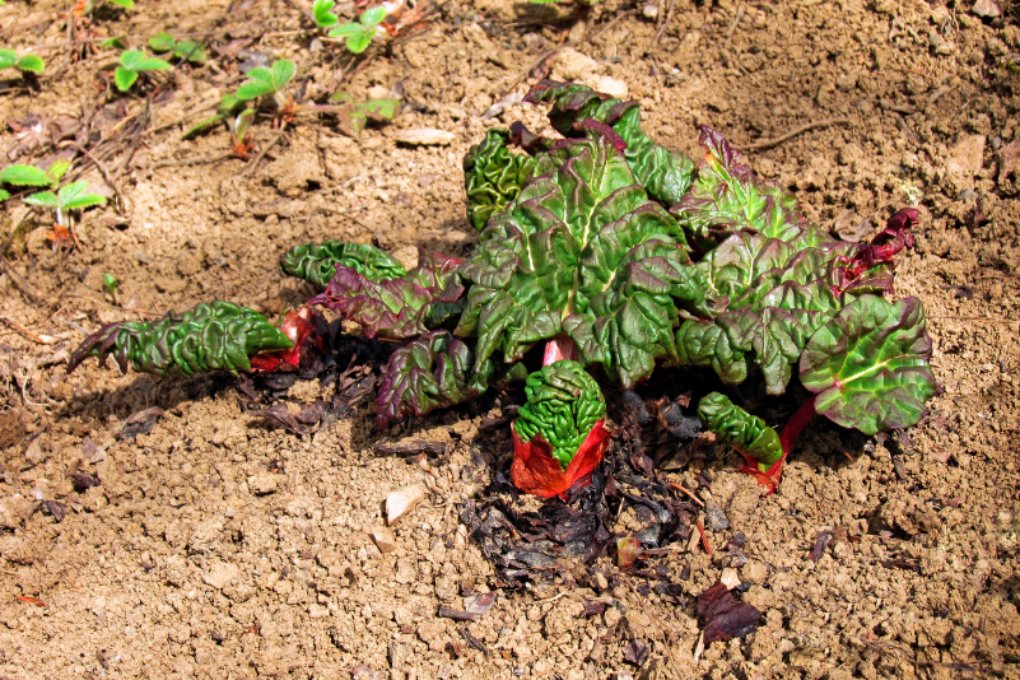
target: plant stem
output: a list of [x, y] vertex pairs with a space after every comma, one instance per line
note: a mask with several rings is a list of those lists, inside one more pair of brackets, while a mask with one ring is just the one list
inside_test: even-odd
[[547, 341], [545, 348], [543, 359], [543, 366], [550, 365], [560, 360], [576, 360], [578, 355], [578, 348], [571, 338], [562, 333]]
[[815, 395], [812, 395], [798, 410], [783, 429], [780, 435], [780, 442], [782, 446], [784, 459], [788, 456], [793, 446], [804, 428], [814, 417], [817, 413], [815, 406]]

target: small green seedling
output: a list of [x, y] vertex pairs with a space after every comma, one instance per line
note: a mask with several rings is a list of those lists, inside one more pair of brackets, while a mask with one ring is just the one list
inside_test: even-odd
[[236, 156], [244, 160], [249, 160], [253, 147], [250, 128], [255, 116], [255, 110], [251, 108], [247, 108], [235, 117], [228, 120], [228, 125], [233, 136], [232, 151]]
[[363, 102], [354, 101], [350, 96], [343, 93], [337, 93], [331, 97], [331, 101], [335, 101], [341, 103], [337, 110], [337, 124], [341, 131], [350, 136], [357, 137], [369, 121], [386, 122], [392, 120], [400, 105], [400, 101], [395, 99], [373, 99]]
[[124, 50], [128, 49], [128, 43], [126, 37], [122, 36], [114, 36], [100, 43], [101, 48]]
[[332, 10], [335, 4], [334, 0], [316, 0], [313, 6], [313, 17], [316, 24], [320, 28], [327, 29], [335, 26], [340, 22], [337, 16]]
[[260, 67], [253, 68], [247, 72], [248, 80], [241, 85], [236, 94], [237, 98], [243, 102], [247, 102], [263, 97], [271, 97], [276, 107], [285, 119], [292, 118], [295, 104], [290, 96], [282, 92], [283, 87], [292, 79], [296, 71], [294, 63], [288, 60], [282, 59], [273, 63], [270, 68]]
[[12, 68], [16, 68], [23, 72], [30, 72], [36, 74], [42, 74], [45, 65], [43, 59], [36, 55], [32, 54], [27, 54], [19, 58], [16, 51], [11, 49], [0, 49], [0, 71]]
[[349, 51], [354, 54], [359, 54], [365, 51], [373, 39], [380, 30], [380, 25], [386, 17], [387, 13], [385, 6], [377, 6], [364, 11], [359, 17], [358, 21], [339, 25], [334, 28], [328, 33], [331, 38], [346, 38], [346, 45]]
[[115, 69], [114, 77], [117, 88], [122, 92], [129, 90], [138, 79], [141, 72], [159, 70], [167, 70], [172, 68], [169, 63], [159, 58], [147, 57], [144, 52], [137, 50], [125, 50], [120, 57], [120, 65]]
[[109, 294], [114, 305], [117, 305], [117, 289], [120, 282], [112, 275], [108, 273], [104, 273], [104, 284]]
[[190, 40], [177, 41], [173, 36], [166, 32], [162, 32], [149, 39], [149, 46], [156, 52], [170, 52], [174, 58], [200, 65], [205, 64], [207, 59], [201, 44]]
[[63, 186], [57, 191], [46, 191], [33, 194], [24, 198], [24, 203], [54, 210], [56, 214], [57, 224], [63, 227], [67, 227], [66, 217], [68, 211], [85, 208], [97, 205], [103, 205], [107, 202], [104, 197], [94, 193], [88, 193], [89, 183], [83, 180]]

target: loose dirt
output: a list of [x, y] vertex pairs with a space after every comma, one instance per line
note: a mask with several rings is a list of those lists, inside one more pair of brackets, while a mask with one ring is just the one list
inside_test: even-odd
[[[7, 71], [0, 95], [3, 162], [47, 163], [62, 156], [111, 199], [110, 207], [86, 212], [77, 232], [81, 250], [53, 250], [47, 220], [13, 202], [0, 213], [6, 248], [0, 307], [0, 675], [12, 678], [683, 678], [1020, 677], [1020, 490], [1020, 376], [1019, 29], [1016, 15], [981, 19], [966, 2], [861, 1], [602, 3], [580, 24], [571, 5], [544, 7], [494, 0], [432, 5], [428, 25], [352, 60], [341, 45], [316, 40], [308, 2], [142, 0], [127, 14], [105, 6], [69, 40], [65, 3], [9, 1], [0, 11], [0, 44], [44, 56], [48, 69], [30, 89]], [[460, 159], [487, 127], [520, 119], [541, 130], [543, 111], [504, 99], [545, 74], [582, 81], [641, 101], [647, 131], [662, 143], [696, 154], [697, 125], [711, 124], [742, 149], [758, 173], [794, 189], [808, 218], [852, 238], [866, 235], [898, 206], [916, 202], [923, 212], [915, 249], [898, 267], [898, 295], [919, 295], [929, 314], [936, 374], [943, 388], [922, 424], [901, 435], [861, 442], [817, 422], [806, 430], [777, 495], [765, 499], [723, 446], [703, 447], [684, 468], [663, 473], [713, 507], [710, 555], [695, 541], [647, 563], [680, 589], [616, 568], [609, 557], [516, 590], [505, 588], [460, 519], [460, 511], [509, 455], [508, 431], [481, 427], [501, 410], [499, 394], [377, 433], [371, 400], [303, 438], [252, 416], [231, 377], [163, 380], [88, 363], [68, 377], [62, 364], [86, 332], [140, 310], [160, 313], [212, 299], [232, 300], [271, 315], [302, 302], [310, 291], [277, 272], [277, 256], [295, 243], [332, 238], [373, 243], [412, 263], [419, 243], [456, 257], [469, 251], [476, 237], [466, 218]], [[343, 90], [357, 99], [395, 91], [405, 104], [394, 122], [348, 139], [327, 119], [300, 117], [278, 138], [267, 119], [255, 125], [257, 166], [231, 157], [224, 127], [183, 142], [182, 131], [212, 114], [221, 94], [241, 82], [240, 63], [284, 56], [299, 65], [293, 94], [307, 102]], [[162, 29], [208, 43], [210, 64], [179, 67], [126, 96], [112, 88], [113, 51], [96, 47], [103, 36], [126, 36], [135, 47]], [[749, 586], [741, 598], [765, 612], [757, 631], [745, 639], [700, 646], [695, 598], [728, 568]], [[420, 464], [373, 452], [380, 438], [440, 441], [448, 453]], [[425, 502], [384, 532], [386, 494], [413, 483], [430, 489]], [[478, 593], [495, 593], [494, 607], [472, 622], [438, 617]], [[298, 381], [281, 400], [294, 413], [322, 396], [318, 381]], [[426, 128], [451, 133], [437, 146], [400, 144], [401, 133]], [[139, 435], [122, 436], [125, 420], [150, 406], [163, 409]], [[625, 650], [635, 639], [651, 649], [640, 668], [626, 660]], [[121, 281], [115, 306], [102, 285], [107, 272]], [[809, 558], [822, 530], [833, 534], [817, 562]], [[67, 142], [93, 150], [102, 171]], [[602, 613], [584, 616], [592, 601], [607, 605]]]

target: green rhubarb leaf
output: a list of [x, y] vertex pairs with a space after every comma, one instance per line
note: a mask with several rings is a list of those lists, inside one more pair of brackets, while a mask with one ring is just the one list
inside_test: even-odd
[[401, 277], [383, 280], [371, 280], [352, 267], [339, 266], [323, 292], [309, 300], [309, 304], [321, 304], [362, 325], [367, 336], [397, 339], [411, 338], [444, 325], [462, 311], [463, 303], [460, 299], [464, 289], [456, 272], [461, 261], [419, 248], [419, 264]]
[[764, 472], [774, 463], [782, 458], [783, 452], [780, 438], [774, 429], [767, 426], [762, 419], [752, 415], [733, 403], [725, 396], [717, 392], [711, 392], [699, 401], [698, 413], [705, 426], [721, 440], [741, 453], [759, 460], [759, 469]]
[[0, 182], [16, 186], [50, 186], [51, 182], [51, 178], [48, 173], [36, 167], [18, 164], [10, 166], [4, 169], [0, 174]]
[[490, 128], [486, 133], [484, 141], [469, 150], [463, 162], [465, 185], [468, 202], [468, 219], [477, 231], [482, 231], [491, 216], [504, 210], [519, 194], [522, 187], [540, 171], [539, 161], [526, 154], [515, 154], [509, 150], [510, 132], [504, 129]]
[[694, 174], [694, 162], [683, 153], [669, 150], [651, 140], [640, 128], [640, 111], [636, 101], [625, 102], [597, 92], [586, 86], [543, 81], [529, 92], [524, 100], [533, 103], [544, 101], [554, 104], [548, 116], [554, 128], [566, 137], [577, 137], [583, 134], [578, 128], [578, 124], [591, 119], [607, 124], [626, 142], [625, 156], [638, 183], [643, 186], [651, 198], [666, 206], [678, 203], [688, 191]]
[[834, 318], [815, 333], [808, 343], [800, 362], [800, 378], [803, 385], [816, 394], [815, 410], [841, 426], [856, 428], [869, 435], [885, 430], [907, 427], [916, 423], [923, 414], [927, 400], [936, 394], [938, 388], [929, 364], [932, 348], [931, 340], [926, 331], [926, 316], [921, 302], [913, 296], [893, 303], [873, 295], [863, 295], [855, 299]]
[[300, 278], [310, 282], [317, 290], [324, 290], [336, 273], [337, 266], [342, 266], [353, 270], [370, 281], [381, 281], [403, 277], [407, 272], [401, 264], [385, 252], [368, 244], [356, 244], [330, 240], [319, 244], [310, 243], [293, 247], [281, 256], [280, 262], [281, 270], [287, 275]]
[[392, 354], [382, 373], [378, 394], [377, 423], [380, 429], [387, 427], [390, 420], [403, 414], [423, 415], [436, 408], [447, 407], [477, 396], [481, 390], [471, 384], [473, 360], [472, 352], [465, 342], [446, 331], [439, 330], [427, 333]]
[[698, 176], [691, 189], [670, 211], [685, 230], [703, 245], [718, 241], [735, 231], [746, 229], [753, 230], [767, 237], [789, 242], [796, 240], [803, 245], [813, 245], [821, 240], [819, 232], [808, 225], [796, 211], [796, 200], [774, 182], [760, 181], [749, 167], [739, 162], [739, 153], [717, 132], [703, 125], [700, 140], [706, 153], [698, 168]]
[[138, 322], [126, 321], [107, 325], [88, 337], [72, 355], [68, 363], [68, 372], [73, 371], [85, 358], [96, 356], [103, 362], [108, 355], [113, 355], [123, 373], [131, 365], [135, 371], [160, 374], [189, 376], [196, 373], [223, 370], [233, 373], [251, 370], [249, 358], [260, 353], [292, 348], [293, 344], [282, 331], [257, 312], [236, 304], [216, 301], [211, 303], [201, 303], [180, 315], [172, 312], [156, 322]]
[[587, 139], [560, 142], [548, 152], [554, 171], [530, 181], [507, 209], [491, 218], [471, 259], [459, 268], [465, 281], [472, 283], [456, 333], [465, 337], [477, 336], [476, 361], [486, 361], [498, 350], [506, 363], [516, 361], [535, 343], [567, 331], [581, 349], [585, 363], [600, 362], [610, 376], [620, 376], [628, 386], [650, 373], [657, 359], [676, 360], [672, 334], [679, 315], [674, 299], [705, 311], [701, 286], [694, 283], [699, 274], [689, 264], [683, 234], [672, 218], [637, 185], [622, 150], [623, 142], [609, 127], [590, 120]]
[[530, 442], [539, 433], [552, 447], [552, 455], [560, 463], [561, 469], [565, 470], [595, 424], [605, 418], [606, 406], [604, 398], [598, 385], [585, 370], [582, 364], [569, 360], [560, 360], [544, 367], [528, 376], [525, 387], [526, 402], [519, 410], [514, 429], [523, 441]]

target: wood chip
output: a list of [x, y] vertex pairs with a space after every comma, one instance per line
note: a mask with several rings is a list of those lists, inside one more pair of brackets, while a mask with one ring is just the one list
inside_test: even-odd
[[387, 525], [392, 526], [403, 516], [411, 511], [425, 498], [426, 488], [419, 484], [414, 484], [392, 492], [386, 498]]
[[417, 129], [413, 130], [404, 130], [397, 133], [395, 137], [397, 142], [415, 146], [426, 145], [450, 145], [455, 139], [455, 135], [451, 132], [435, 129]]

